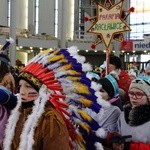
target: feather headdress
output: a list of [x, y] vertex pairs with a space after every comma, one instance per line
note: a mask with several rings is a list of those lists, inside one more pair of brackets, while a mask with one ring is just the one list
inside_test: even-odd
[[14, 43], [14, 39], [11, 38], [11, 37], [8, 39], [6, 39], [6, 42], [1, 49], [0, 53], [2, 53], [8, 48], [10, 44]]
[[[90, 109], [96, 113], [99, 113], [102, 107], [95, 93], [100, 89], [92, 87], [92, 81], [86, 76], [85, 72], [89, 71], [92, 69], [90, 64], [85, 63], [85, 58], [77, 54], [77, 48], [74, 46], [67, 49], [49, 50], [44, 51], [40, 53], [32, 59], [29, 62], [21, 71], [20, 77], [30, 82], [31, 85], [40, 92], [44, 85], [49, 90], [43, 90], [42, 94], [45, 91], [49, 91], [44, 95], [47, 95], [48, 99], [62, 116], [67, 126], [70, 138], [70, 147], [73, 149], [78, 149], [87, 150], [86, 143], [83, 132], [86, 133], [86, 138], [89, 132], [96, 132], [100, 128], [98, 124], [91, 116], [86, 113], [85, 108]], [[28, 150], [29, 148], [33, 146], [27, 147], [27, 143], [21, 145], [20, 148], [22, 150], [26, 146]], [[95, 143], [93, 143], [93, 149], [101, 150], [102, 148], [98, 149], [99, 146], [95, 146]], [[44, 104], [38, 104], [37, 107], [43, 107]], [[35, 108], [36, 113], [39, 114], [38, 110], [40, 109]], [[42, 98], [38, 101], [42, 102]], [[94, 134], [95, 138], [98, 135]], [[35, 116], [41, 116], [35, 114]], [[28, 126], [32, 127], [32, 124]], [[29, 131], [34, 129], [28, 129]], [[6, 145], [9, 143], [6, 141]]]

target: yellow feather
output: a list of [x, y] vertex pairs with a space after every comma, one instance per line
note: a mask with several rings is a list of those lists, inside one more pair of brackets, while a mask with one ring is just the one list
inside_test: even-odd
[[52, 52], [53, 50], [48, 49], [46, 50], [45, 50], [39, 53], [41, 55], [42, 55]]
[[80, 75], [81, 73], [74, 70], [69, 70], [68, 69], [67, 74], [72, 75]]
[[64, 58], [64, 55], [56, 55], [56, 56], [48, 58], [48, 62], [58, 61], [59, 60]]
[[65, 59], [62, 59], [57, 62], [58, 63], [67, 63], [69, 61]]
[[77, 109], [77, 111], [82, 117], [83, 118], [88, 121], [91, 121], [92, 120], [91, 116], [90, 116], [83, 110]]
[[92, 101], [83, 97], [82, 98], [81, 96], [80, 101], [84, 106], [88, 107], [92, 105]]
[[78, 81], [82, 78], [78, 77], [68, 76], [67, 79], [74, 81]]
[[88, 124], [84, 123], [80, 123], [79, 125], [85, 130], [87, 131], [88, 134], [90, 131], [90, 126]]
[[60, 51], [58, 50], [54, 50], [52, 54], [55, 55]]
[[75, 87], [75, 92], [82, 94], [89, 94], [89, 92], [88, 87], [83, 84], [79, 82], [75, 82], [73, 83]]
[[67, 64], [67, 65], [62, 66], [57, 69], [59, 70], [68, 70], [73, 66], [71, 64]]

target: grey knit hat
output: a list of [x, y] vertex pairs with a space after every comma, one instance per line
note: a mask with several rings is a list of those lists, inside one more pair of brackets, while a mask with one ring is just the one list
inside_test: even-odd
[[133, 88], [137, 88], [141, 90], [145, 93], [148, 98], [148, 99], [150, 103], [150, 77], [144, 76], [140, 76], [138, 77], [132, 81], [130, 85], [129, 90]]

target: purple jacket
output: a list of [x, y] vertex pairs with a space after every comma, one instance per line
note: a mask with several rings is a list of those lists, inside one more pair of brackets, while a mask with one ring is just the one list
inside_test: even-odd
[[3, 105], [0, 105], [0, 146], [2, 144], [4, 136], [5, 127], [10, 113], [10, 111], [6, 109]]

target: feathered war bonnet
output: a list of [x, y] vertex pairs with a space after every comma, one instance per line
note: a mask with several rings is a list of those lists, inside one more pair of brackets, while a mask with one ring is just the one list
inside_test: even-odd
[[[80, 129], [88, 134], [89, 132], [98, 130], [100, 128], [97, 122], [90, 116], [86, 113], [85, 108], [90, 109], [96, 113], [100, 112], [101, 106], [97, 101], [98, 97], [94, 94], [100, 89], [95, 89], [92, 87], [92, 83], [90, 79], [86, 76], [85, 72], [89, 71], [92, 69], [90, 64], [85, 63], [85, 57], [77, 55], [77, 48], [75, 46], [65, 49], [51, 50], [47, 50], [40, 53], [31, 60], [21, 71], [19, 78], [24, 79], [28, 82], [39, 92], [43, 85], [47, 87], [49, 94], [49, 100], [61, 115], [66, 123], [68, 130], [70, 138], [70, 146], [72, 149], [81, 148], [82, 150], [86, 150], [86, 142], [82, 133]], [[99, 150], [103, 148], [100, 143], [97, 143], [98, 147], [93, 145], [93, 150], [95, 149]], [[73, 146], [79, 146], [78, 147]]]
[[10, 64], [10, 60], [8, 56], [3, 53], [7, 50], [6, 49], [10, 46], [10, 44], [14, 43], [14, 41], [11, 37], [8, 39], [6, 39], [6, 42], [3, 46], [0, 51], [0, 66], [3, 62], [4, 63], [8, 66], [10, 65], [9, 62]]

